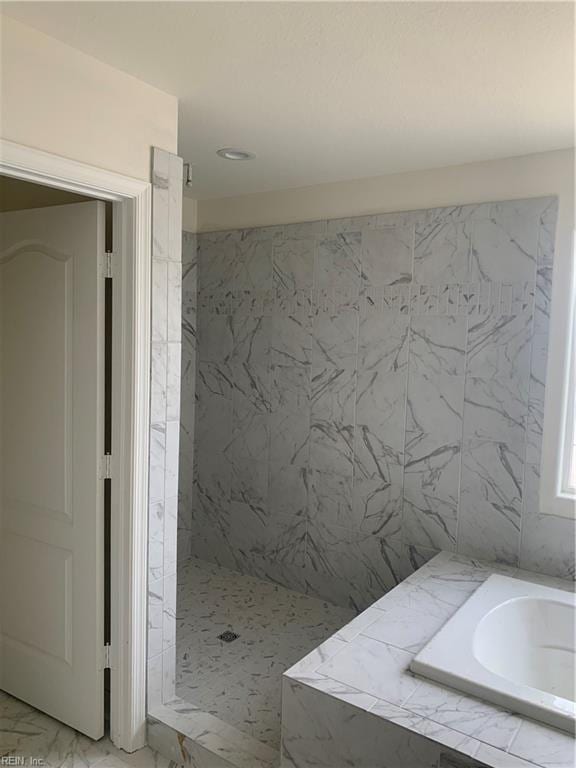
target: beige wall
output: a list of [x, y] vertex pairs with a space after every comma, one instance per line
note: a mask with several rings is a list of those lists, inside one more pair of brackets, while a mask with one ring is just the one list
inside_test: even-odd
[[565, 226], [573, 212], [574, 150], [562, 150], [527, 156], [414, 172], [326, 184], [310, 187], [247, 195], [230, 198], [198, 201], [198, 227], [200, 231], [288, 223], [402, 210], [409, 210], [451, 205], [557, 194], [561, 197]]
[[0, 80], [0, 137], [12, 141], [133, 177], [150, 180], [151, 147], [156, 146], [171, 152], [177, 151], [177, 134], [178, 106], [176, 98], [29, 27], [4, 16], [0, 16], [1, 67]]

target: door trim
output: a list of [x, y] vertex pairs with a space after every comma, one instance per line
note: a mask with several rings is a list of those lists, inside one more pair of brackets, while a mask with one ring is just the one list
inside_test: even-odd
[[148, 498], [150, 361], [151, 184], [146, 182], [8, 141], [0, 139], [0, 174], [114, 202], [115, 249], [114, 262], [113, 400], [112, 529], [111, 618], [113, 657], [112, 661], [110, 719], [111, 737], [115, 745], [130, 752], [144, 746], [146, 739], [147, 508]]

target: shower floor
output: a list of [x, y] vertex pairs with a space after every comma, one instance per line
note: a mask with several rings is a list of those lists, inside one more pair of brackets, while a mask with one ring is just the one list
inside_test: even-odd
[[[177, 610], [177, 662], [176, 679], [178, 696], [243, 732], [274, 748], [280, 747], [281, 674], [353, 618], [353, 612], [254, 577], [248, 576], [196, 559], [189, 559], [179, 568]], [[227, 631], [235, 632], [239, 637], [229, 643], [217, 637]]]

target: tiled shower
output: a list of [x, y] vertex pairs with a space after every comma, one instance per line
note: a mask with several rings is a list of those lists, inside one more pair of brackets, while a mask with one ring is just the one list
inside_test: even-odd
[[[265, 594], [299, 616], [290, 630], [301, 634], [320, 610], [324, 635], [375, 600], [442, 549], [567, 578], [573, 576], [574, 522], [540, 515], [537, 508], [557, 201], [553, 197], [200, 234], [183, 233], [182, 381], [178, 536], [177, 689], [190, 702], [203, 685], [196, 675], [205, 652], [224, 669], [222, 645], [198, 645], [192, 631], [195, 610], [224, 630], [237, 620], [253, 640], [232, 666], [235, 675], [276, 675], [279, 695], [281, 669], [253, 667], [263, 647], [262, 632], [272, 631], [279, 614], [266, 613], [264, 597], [258, 621], [246, 624], [246, 595]], [[303, 647], [286, 639], [290, 621], [279, 622], [285, 629], [271, 653], [291, 664]], [[229, 622], [218, 616], [215, 595], [237, 593], [238, 608]], [[234, 726], [275, 747], [278, 737], [245, 727], [238, 712]], [[191, 594], [201, 582], [205, 600], [193, 608]], [[226, 713], [214, 698], [211, 713], [226, 720]]]

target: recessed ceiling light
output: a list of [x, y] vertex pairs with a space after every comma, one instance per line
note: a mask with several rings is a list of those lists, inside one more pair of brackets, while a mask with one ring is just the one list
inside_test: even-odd
[[255, 158], [254, 154], [246, 151], [234, 148], [224, 148], [217, 150], [217, 155], [225, 159], [230, 160], [249, 160]]

